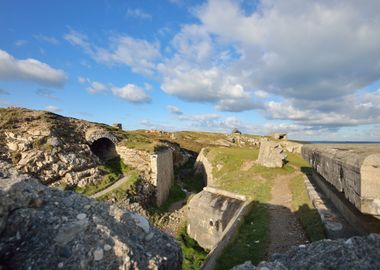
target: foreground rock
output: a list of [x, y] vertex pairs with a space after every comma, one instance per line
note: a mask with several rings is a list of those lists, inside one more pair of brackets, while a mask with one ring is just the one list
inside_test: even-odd
[[151, 226], [147, 220], [141, 216], [94, 200], [71, 192], [66, 192], [41, 185], [37, 180], [25, 177], [13, 177], [9, 174], [10, 178], [0, 178], [0, 269], [53, 269], [57, 268], [68, 269], [181, 269], [182, 257], [180, 249], [174, 239]]
[[333, 185], [338, 192], [343, 192], [347, 200], [351, 202], [362, 213], [374, 215], [380, 215], [380, 145], [305, 145], [302, 149], [302, 155], [319, 174], [328, 182]]
[[324, 240], [293, 248], [284, 254], [274, 254], [269, 262], [262, 262], [256, 267], [249, 262], [234, 267], [233, 270], [250, 270], [261, 269], [276, 270], [299, 269], [313, 269], [317, 270], [328, 269], [380, 269], [380, 234], [372, 234], [366, 237], [353, 237], [347, 240], [342, 239], [333, 241], [329, 240]]
[[277, 142], [269, 141], [262, 140], [261, 142], [259, 154], [257, 162], [261, 165], [267, 167], [272, 168], [279, 167], [283, 167], [285, 160], [287, 156], [281, 146]]

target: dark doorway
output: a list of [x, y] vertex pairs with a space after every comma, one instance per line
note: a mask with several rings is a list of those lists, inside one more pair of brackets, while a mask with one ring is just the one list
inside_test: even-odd
[[92, 143], [90, 146], [91, 151], [102, 160], [106, 161], [118, 156], [116, 150], [115, 145], [110, 139], [106, 138], [100, 138]]

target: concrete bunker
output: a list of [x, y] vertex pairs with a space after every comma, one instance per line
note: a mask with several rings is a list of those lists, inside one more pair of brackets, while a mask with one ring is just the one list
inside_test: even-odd
[[106, 138], [100, 138], [96, 140], [95, 140], [90, 146], [91, 151], [102, 160], [109, 160], [118, 156], [115, 145], [110, 139]]
[[116, 149], [117, 138], [107, 131], [103, 129], [97, 128], [91, 128], [86, 132], [85, 136], [88, 143], [92, 152], [93, 153], [102, 160], [105, 161], [109, 160], [118, 156]]

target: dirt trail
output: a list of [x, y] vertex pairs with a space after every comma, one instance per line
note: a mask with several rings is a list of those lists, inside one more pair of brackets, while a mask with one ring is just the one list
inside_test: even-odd
[[126, 175], [121, 178], [113, 184], [107, 188], [91, 196], [93, 198], [97, 198], [102, 196], [118, 188], [123, 185], [123, 184], [129, 180], [130, 175]]
[[274, 181], [271, 193], [272, 197], [269, 208], [271, 221], [270, 224], [270, 244], [267, 253], [268, 257], [275, 253], [281, 253], [287, 251], [291, 246], [303, 244], [307, 242], [307, 238], [304, 231], [297, 218], [291, 207], [292, 196], [291, 191], [289, 188], [289, 183], [292, 178], [297, 175], [298, 172], [287, 176], [279, 177]]

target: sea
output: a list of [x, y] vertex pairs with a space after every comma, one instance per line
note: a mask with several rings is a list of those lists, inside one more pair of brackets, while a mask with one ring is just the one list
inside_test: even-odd
[[380, 144], [380, 141], [306, 141], [307, 143], [316, 144]]

